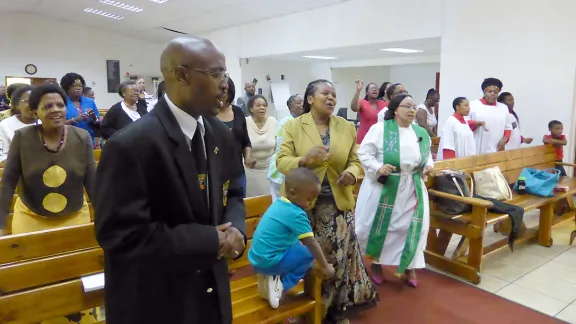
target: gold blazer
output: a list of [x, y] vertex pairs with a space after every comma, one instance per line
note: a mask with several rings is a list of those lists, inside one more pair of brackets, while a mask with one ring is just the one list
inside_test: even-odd
[[[327, 173], [331, 189], [338, 209], [342, 211], [347, 211], [353, 209], [355, 205], [353, 193], [354, 185], [346, 186], [336, 184], [342, 172], [350, 172], [356, 179], [359, 175], [361, 168], [357, 153], [356, 138], [356, 130], [353, 124], [338, 116], [331, 116], [329, 124], [330, 130], [330, 138], [329, 157], [325, 164], [312, 169], [322, 182]], [[300, 160], [314, 147], [323, 145], [319, 132], [310, 112], [289, 121], [284, 126], [285, 134], [277, 156], [277, 167], [280, 172], [285, 174], [290, 170], [298, 167]], [[284, 187], [281, 192], [284, 194]]]

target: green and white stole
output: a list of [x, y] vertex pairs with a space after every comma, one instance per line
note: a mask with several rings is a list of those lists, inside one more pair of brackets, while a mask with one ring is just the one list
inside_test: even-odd
[[[388, 180], [383, 187], [378, 206], [371, 229], [366, 250], [366, 256], [375, 260], [379, 260], [389, 227], [392, 213], [396, 198], [400, 181], [400, 145], [399, 126], [395, 120], [389, 120], [384, 122], [384, 134], [383, 147], [384, 164], [394, 165], [398, 173], [394, 173], [388, 176]], [[417, 138], [422, 138], [419, 143], [422, 158], [420, 168], [417, 168], [412, 175], [415, 186], [417, 198], [417, 204], [412, 217], [397, 273], [402, 274], [407, 268], [412, 261], [416, 253], [419, 242], [422, 227], [424, 210], [423, 201], [423, 188], [421, 180], [421, 173], [428, 159], [430, 152], [430, 145], [431, 141], [429, 135], [425, 129], [416, 125], [411, 125], [415, 132]]]

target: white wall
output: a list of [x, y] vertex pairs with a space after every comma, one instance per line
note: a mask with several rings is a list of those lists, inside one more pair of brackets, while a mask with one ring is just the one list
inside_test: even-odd
[[240, 29], [242, 39], [240, 52], [242, 57], [254, 57], [340, 47], [414, 39], [418, 39], [440, 37], [442, 33], [443, 0], [405, 0], [401, 1], [387, 0], [352, 0], [334, 5], [243, 25], [235, 28]]
[[[386, 81], [394, 83], [402, 83], [418, 103], [423, 102], [426, 94], [429, 89], [435, 87], [436, 79], [436, 73], [440, 71], [440, 63], [426, 63], [424, 64], [410, 64], [386, 66], [354, 67], [332, 69], [333, 79], [337, 91], [338, 99], [338, 107], [350, 107], [350, 103], [355, 91], [355, 80], [360, 79], [364, 81], [364, 88], [369, 83], [376, 83], [379, 85]], [[354, 119], [357, 115], [349, 109], [348, 114], [348, 119]], [[361, 99], [365, 94], [364, 89], [361, 93]]]
[[428, 89], [435, 88], [436, 82], [436, 73], [440, 71], [440, 63], [427, 63], [425, 64], [412, 64], [391, 66], [390, 69], [389, 80], [394, 83], [402, 83], [410, 94], [413, 97], [417, 104], [424, 102]]
[[[0, 51], [0, 83], [4, 83], [5, 76], [27, 76], [24, 70], [25, 64], [35, 64], [39, 70], [34, 77], [44, 77], [55, 78], [59, 81], [62, 76], [69, 72], [76, 72], [83, 76], [88, 86], [93, 87], [96, 94], [96, 102], [99, 108], [108, 108], [120, 100], [118, 93], [108, 94], [106, 80], [106, 60], [120, 60], [121, 76], [128, 72], [133, 75], [160, 76], [159, 61], [162, 45], [135, 40], [127, 36], [118, 36], [112, 33], [98, 31], [87, 27], [52, 19], [25, 14], [0, 14], [0, 29], [2, 33], [2, 47]], [[153, 85], [149, 82], [148, 89], [153, 90]]]
[[199, 37], [203, 37], [208, 39], [215, 43], [226, 57], [226, 61], [227, 71], [235, 84], [236, 90], [236, 95], [244, 93], [243, 86], [242, 70], [240, 60], [240, 46], [241, 38], [240, 29], [236, 28], [229, 29], [211, 32], [203, 35], [198, 35]]
[[258, 93], [258, 88], [262, 88], [262, 94], [269, 100], [269, 112], [271, 116], [277, 117], [275, 113], [274, 104], [270, 103], [270, 88], [269, 84], [266, 80], [266, 75], [269, 74], [272, 82], [281, 81], [281, 75], [285, 75], [285, 81], [288, 82], [291, 94], [303, 94], [309, 82], [312, 81], [311, 68], [311, 64], [304, 63], [262, 59], [250, 59], [248, 64], [242, 62], [241, 70], [242, 80], [233, 79], [237, 87], [243, 88], [235, 93], [237, 98], [245, 92], [243, 87], [245, 82], [252, 81], [255, 77], [258, 81], [256, 88], [256, 93]]
[[389, 80], [390, 68], [385, 66], [374, 66], [370, 67], [332, 68], [333, 81], [337, 92], [337, 108], [348, 107], [348, 119], [355, 119], [357, 114], [350, 109], [351, 102], [356, 90], [355, 80], [359, 79], [364, 82], [364, 89], [361, 91], [360, 98], [364, 98], [365, 94], [364, 90], [369, 83], [375, 83], [379, 86], [384, 82]]
[[[445, 32], [442, 38], [441, 69], [440, 89], [442, 98], [440, 109], [440, 125], [452, 113], [451, 100], [458, 96], [466, 96], [472, 99], [481, 98], [482, 92], [480, 86], [483, 79], [487, 77], [499, 77], [504, 83], [503, 91], [508, 91], [514, 94], [521, 127], [524, 136], [534, 138], [534, 145], [539, 145], [543, 135], [548, 132], [547, 123], [554, 118], [562, 121], [569, 144], [566, 148], [565, 161], [572, 161], [574, 156], [575, 135], [572, 124], [574, 111], [576, 58], [576, 42], [570, 41], [576, 38], [576, 21], [573, 16], [576, 11], [576, 2], [572, 0], [556, 0], [552, 6], [547, 2], [528, 2], [521, 0], [496, 0], [474, 1], [446, 0], [444, 28]], [[463, 15], [467, 12], [474, 15]]]

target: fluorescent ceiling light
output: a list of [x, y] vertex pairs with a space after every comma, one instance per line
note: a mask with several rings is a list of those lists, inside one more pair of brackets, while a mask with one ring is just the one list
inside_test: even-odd
[[408, 54], [424, 52], [421, 50], [410, 49], [400, 48], [387, 48], [385, 49], [381, 49], [381, 51], [395, 52]]
[[110, 0], [99, 0], [99, 2], [105, 4], [109, 5], [126, 10], [134, 12], [139, 12], [143, 11], [143, 9], [133, 6], [119, 2]]
[[336, 57], [320, 56], [302, 56], [305, 58], [315, 59], [326, 60], [332, 60], [337, 59]]
[[124, 19], [124, 17], [122, 16], [117, 15], [113, 14], [103, 11], [91, 8], [85, 8], [84, 11], [85, 12], [98, 15], [109, 18], [119, 20]]
[[160, 4], [167, 2], [169, 0], [150, 0], [150, 1]]

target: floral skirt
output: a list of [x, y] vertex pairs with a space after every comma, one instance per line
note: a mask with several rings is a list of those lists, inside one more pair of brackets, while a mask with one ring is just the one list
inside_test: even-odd
[[341, 212], [333, 202], [319, 200], [309, 215], [315, 235], [329, 263], [333, 264], [336, 271], [335, 277], [324, 281], [322, 286], [323, 300], [329, 318], [343, 316], [347, 313], [352, 313], [374, 307], [378, 301], [379, 297], [366, 271], [355, 232], [354, 211]]

